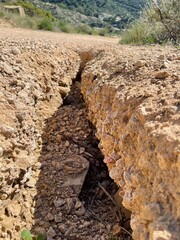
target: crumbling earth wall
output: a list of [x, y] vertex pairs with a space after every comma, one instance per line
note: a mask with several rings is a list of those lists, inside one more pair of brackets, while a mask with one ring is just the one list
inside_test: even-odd
[[0, 133], [0, 239], [19, 239], [20, 233], [24, 227], [30, 230], [34, 221], [35, 203], [35, 196], [37, 195], [36, 184], [40, 171], [41, 165], [38, 159], [40, 155], [42, 147], [42, 136], [44, 125], [44, 120], [52, 116], [62, 103], [62, 98], [69, 92], [73, 77], [74, 79], [79, 68], [80, 60], [79, 55], [66, 49], [61, 48], [57, 45], [42, 41], [34, 41], [30, 39], [19, 40], [5, 39], [0, 40], [0, 49], [1, 53], [0, 60]]
[[[179, 149], [179, 102], [180, 94], [178, 89], [179, 85], [179, 62], [178, 51], [172, 48], [148, 47], [116, 47], [103, 46], [92, 54], [92, 46], [83, 51], [80, 43], [66, 47], [44, 40], [20, 39], [1, 38], [0, 43], [0, 107], [1, 111], [0, 128], [0, 239], [19, 239], [19, 232], [25, 227], [30, 229], [34, 221], [33, 217], [35, 209], [36, 183], [42, 166], [38, 160], [42, 146], [42, 135], [44, 124], [44, 120], [53, 115], [62, 103], [62, 99], [68, 92], [73, 79], [80, 69], [82, 73], [82, 90], [89, 112], [89, 118], [97, 128], [97, 136], [100, 141], [99, 145], [105, 157], [104, 161], [108, 166], [110, 175], [120, 187], [124, 206], [132, 211], [131, 225], [133, 230], [133, 237], [138, 240], [151, 239], [156, 240], [163, 239], [167, 240], [179, 238], [180, 192], [180, 180], [179, 176], [180, 166], [178, 157]], [[86, 45], [85, 40], [82, 45]]]
[[180, 214], [180, 180], [179, 173], [180, 169], [179, 154], [179, 142], [180, 138], [179, 117], [179, 100], [180, 96], [179, 87], [179, 70], [178, 66], [180, 58], [178, 55], [178, 50], [170, 51], [166, 49], [154, 47], [145, 48], [141, 47], [125, 47], [118, 51], [107, 51], [100, 54], [87, 65], [82, 76], [82, 90], [89, 112], [89, 118], [96, 127], [97, 131], [97, 136], [100, 141], [99, 145], [105, 157], [104, 161], [108, 166], [110, 175], [120, 187], [123, 198], [123, 205], [132, 211], [131, 225], [134, 239], [141, 240], [150, 239], [155, 240], [164, 239], [162, 240], [178, 239], [180, 235], [180, 224], [179, 220]]

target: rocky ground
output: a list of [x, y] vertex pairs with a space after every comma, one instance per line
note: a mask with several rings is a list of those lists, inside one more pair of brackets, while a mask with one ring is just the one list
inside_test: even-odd
[[110, 175], [120, 187], [123, 198], [123, 205], [132, 211], [131, 224], [134, 239], [179, 239], [180, 234], [179, 209], [180, 200], [179, 191], [180, 182], [179, 173], [179, 167], [180, 115], [179, 111], [180, 70], [179, 66], [180, 60], [179, 49], [174, 49], [155, 46], [151, 47], [133, 47], [123, 48], [115, 54], [110, 51], [102, 53], [88, 64], [87, 64], [82, 76], [82, 92], [89, 110], [89, 118], [96, 127], [97, 131], [96, 135], [100, 142], [100, 147], [108, 166]]
[[[180, 59], [178, 50], [171, 47], [137, 47], [117, 46], [118, 39], [53, 33], [24, 30], [1, 27], [0, 32], [0, 97], [0, 107], [1, 111], [0, 126], [0, 239], [13, 240], [19, 239], [22, 229], [26, 228], [35, 233], [46, 233], [49, 240], [54, 239], [71, 240], [80, 239], [131, 239], [131, 231], [129, 224], [130, 213], [121, 206], [121, 198], [116, 194], [116, 201], [112, 198], [120, 186], [120, 194], [123, 198], [123, 204], [132, 211], [131, 225], [134, 239], [178, 239], [179, 193], [178, 161], [179, 125], [179, 63]], [[109, 178], [107, 169], [106, 164], [115, 183]], [[93, 122], [94, 127], [86, 118]]]

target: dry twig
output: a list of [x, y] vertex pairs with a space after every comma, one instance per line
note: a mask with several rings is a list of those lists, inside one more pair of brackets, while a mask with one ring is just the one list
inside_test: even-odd
[[122, 215], [120, 211], [119, 207], [114, 199], [106, 190], [99, 182], [98, 185], [108, 197], [114, 204], [115, 205], [118, 212], [119, 217], [121, 224], [122, 222]]

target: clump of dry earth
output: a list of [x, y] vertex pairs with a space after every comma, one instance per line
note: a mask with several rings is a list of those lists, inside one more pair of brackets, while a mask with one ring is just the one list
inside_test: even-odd
[[[0, 130], [0, 239], [19, 239], [21, 230], [27, 228], [35, 232], [46, 232], [48, 239], [111, 239], [112, 233], [114, 238], [121, 239], [130, 239], [130, 234], [124, 231], [120, 226], [128, 228], [121, 208], [121, 217], [115, 203], [109, 198], [107, 191], [112, 195], [117, 191], [117, 186], [108, 178], [106, 169], [103, 164], [103, 158], [109, 170], [109, 174], [119, 187], [124, 206], [132, 212], [131, 219], [131, 225], [134, 239], [162, 239], [167, 240], [179, 238], [180, 194], [179, 162], [178, 158], [179, 148], [179, 63], [180, 59], [178, 50], [170, 47], [128, 47], [116, 46], [117, 40], [113, 39], [39, 32], [25, 30], [1, 28], [0, 47], [1, 51], [0, 62], [0, 107], [1, 111]], [[98, 141], [94, 136], [95, 131], [100, 142], [99, 147], [103, 153], [103, 157], [97, 147]], [[88, 171], [88, 173], [83, 189], [82, 185]], [[95, 129], [87, 119], [87, 114], [89, 120], [94, 124]]]

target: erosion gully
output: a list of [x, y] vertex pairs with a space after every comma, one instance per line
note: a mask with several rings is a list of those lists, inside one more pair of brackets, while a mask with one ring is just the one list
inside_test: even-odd
[[113, 197], [118, 190], [117, 186], [110, 178], [106, 166], [103, 162], [103, 157], [98, 146], [98, 141], [95, 136], [96, 128], [87, 120], [87, 110], [80, 89], [81, 74], [79, 72], [71, 87], [71, 90], [64, 100], [63, 104], [50, 118], [46, 120], [42, 138], [43, 139], [42, 150], [39, 160], [41, 163], [41, 171], [37, 185], [37, 190], [35, 212], [35, 223], [32, 229], [33, 234], [45, 232], [49, 240], [53, 239], [64, 240], [109, 240], [122, 239], [131, 240], [131, 231], [128, 218], [117, 204]]

